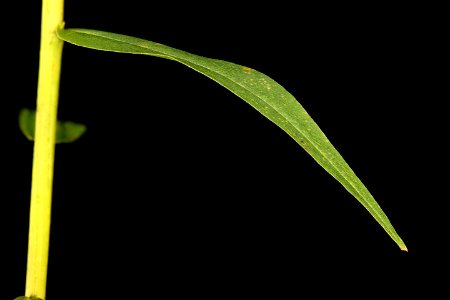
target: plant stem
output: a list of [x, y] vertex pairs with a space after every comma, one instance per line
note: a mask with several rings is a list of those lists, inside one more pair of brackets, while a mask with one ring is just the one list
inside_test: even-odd
[[63, 16], [64, 0], [42, 0], [41, 36], [37, 98], [37, 106], [32, 176], [28, 253], [26, 284], [25, 296], [45, 299], [49, 249], [52, 193], [56, 127], [60, 74], [62, 55], [63, 41], [56, 37], [56, 29], [63, 25]]

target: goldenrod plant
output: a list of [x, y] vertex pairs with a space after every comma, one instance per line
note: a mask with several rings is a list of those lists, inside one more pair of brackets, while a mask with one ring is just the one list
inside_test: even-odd
[[156, 57], [177, 62], [204, 75], [235, 94], [284, 131], [302, 147], [314, 160], [343, 186], [372, 216], [403, 252], [408, 249], [383, 211], [369, 191], [331, 143], [316, 123], [292, 94], [268, 76], [250, 67], [221, 60], [196, 55], [158, 43], [121, 34], [89, 29], [73, 28], [64, 23], [63, 9], [64, 0], [43, 0], [42, 5], [40, 56], [36, 112], [27, 109], [21, 110], [19, 118], [20, 128], [27, 138], [34, 141], [28, 253], [25, 295], [15, 299], [46, 299], [47, 271], [48, 261], [55, 144], [73, 142], [83, 134], [87, 128], [83, 125], [66, 121], [57, 121], [60, 76], [63, 48], [64, 43], [70, 48], [74, 45], [96, 50]]

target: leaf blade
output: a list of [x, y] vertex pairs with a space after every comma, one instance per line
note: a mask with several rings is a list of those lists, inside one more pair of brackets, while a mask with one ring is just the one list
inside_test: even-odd
[[179, 62], [210, 78], [229, 90], [249, 104], [287, 133], [302, 147], [331, 175], [343, 185], [345, 189], [359, 201], [397, 244], [401, 250], [407, 251], [405, 244], [397, 233], [386, 215], [370, 193], [318, 126], [296, 99], [280, 85], [269, 77], [251, 68], [220, 60], [203, 57], [157, 43], [119, 34], [86, 29], [60, 29], [57, 33], [58, 37], [65, 41], [76, 45], [98, 50], [155, 56]]

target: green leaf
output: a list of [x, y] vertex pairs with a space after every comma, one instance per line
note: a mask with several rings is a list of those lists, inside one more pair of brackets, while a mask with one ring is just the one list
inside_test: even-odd
[[[86, 129], [85, 125], [68, 121], [58, 121], [56, 131], [56, 143], [69, 143], [74, 141], [81, 137], [85, 133]], [[31, 141], [35, 140], [34, 139], [35, 129], [36, 111], [24, 108], [19, 113], [19, 126], [21, 130], [25, 137]]]
[[31, 297], [31, 298], [23, 296], [21, 296], [14, 299], [15, 300], [42, 300], [41, 298]]
[[157, 43], [124, 35], [87, 29], [65, 29], [60, 28], [57, 33], [58, 37], [65, 41], [76, 45], [94, 49], [107, 51], [155, 56], [179, 62], [205, 75], [226, 88], [244, 100], [262, 114], [281, 128], [288, 134], [302, 147], [328, 172], [346, 188], [370, 213], [402, 250], [408, 251], [406, 246], [393, 227], [388, 218], [367, 189], [327, 138], [318, 126], [294, 97], [280, 85], [269, 77], [251, 68], [220, 60], [203, 57]]

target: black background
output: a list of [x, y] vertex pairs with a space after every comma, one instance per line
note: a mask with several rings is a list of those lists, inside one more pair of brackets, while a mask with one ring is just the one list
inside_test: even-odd
[[[224, 295], [231, 296], [284, 298], [288, 294], [299, 298], [318, 284], [317, 295], [327, 292], [344, 295], [359, 286], [364, 296], [391, 287], [400, 294], [423, 287], [424, 280], [432, 278], [437, 289], [440, 269], [445, 270], [445, 223], [443, 204], [449, 199], [440, 189], [446, 180], [433, 169], [446, 153], [435, 127], [443, 125], [433, 101], [442, 100], [434, 88], [440, 84], [432, 69], [439, 64], [439, 9], [394, 5], [319, 4], [315, 5], [276, 3], [256, 8], [237, 3], [181, 4], [138, 1], [115, 2], [78, 0], [65, 2], [66, 28], [82, 27], [115, 32], [147, 39], [204, 56], [226, 60], [257, 69], [280, 83], [300, 101], [375, 197], [411, 251], [403, 253], [358, 202], [284, 132], [220, 85], [178, 63], [157, 58], [101, 52], [66, 44], [64, 48], [59, 111], [59, 118], [85, 123], [89, 130], [74, 144], [57, 145], [56, 154], [51, 245], [47, 299], [88, 299], [108, 295], [130, 299], [135, 296], [180, 295], [214, 298]], [[7, 4], [2, 46], [3, 66], [1, 123], [3, 130], [1, 225], [2, 241], [0, 300], [8, 300], [23, 293], [25, 280], [32, 146], [20, 133], [16, 117], [21, 107], [35, 107], [38, 66], [41, 2], [30, 3]]]

